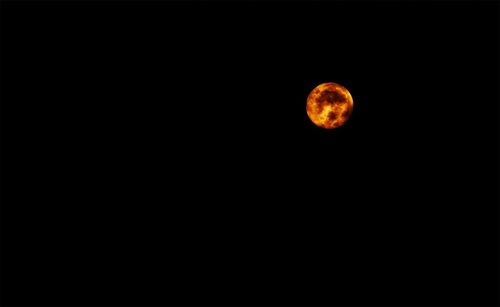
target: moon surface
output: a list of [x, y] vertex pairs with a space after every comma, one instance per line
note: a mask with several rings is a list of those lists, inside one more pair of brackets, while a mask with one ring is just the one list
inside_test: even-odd
[[337, 128], [345, 124], [352, 114], [353, 108], [353, 100], [351, 95], [347, 89], [341, 85], [331, 82], [323, 83], [314, 88], [308, 96], [306, 108], [308, 116], [313, 123], [319, 127], [327, 129]]

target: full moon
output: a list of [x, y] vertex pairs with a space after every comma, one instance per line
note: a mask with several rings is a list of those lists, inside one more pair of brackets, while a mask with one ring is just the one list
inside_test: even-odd
[[308, 116], [313, 123], [319, 127], [329, 129], [340, 127], [350, 118], [353, 108], [353, 100], [351, 95], [346, 88], [336, 83], [331, 82], [327, 83], [323, 83], [314, 88], [308, 96], [306, 108]]

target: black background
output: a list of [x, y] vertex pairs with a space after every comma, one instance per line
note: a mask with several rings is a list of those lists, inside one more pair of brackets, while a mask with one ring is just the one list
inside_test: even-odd
[[[2, 305], [498, 305], [499, 134], [498, 119], [498, 2], [316, 2], [257, 1], [227, 2], [194, 1], [180, 2], [20, 2], [2, 1]], [[354, 98], [354, 111], [348, 123], [334, 131], [317, 128], [308, 120], [304, 105], [309, 91], [322, 82], [337, 82], [348, 88]]]

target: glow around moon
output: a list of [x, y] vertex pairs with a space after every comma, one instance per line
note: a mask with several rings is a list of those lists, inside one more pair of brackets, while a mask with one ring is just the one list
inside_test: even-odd
[[351, 116], [353, 109], [353, 100], [351, 95], [346, 88], [336, 83], [331, 82], [327, 83], [323, 83], [314, 88], [308, 96], [306, 108], [308, 116], [314, 124], [321, 128], [330, 129], [342, 126]]

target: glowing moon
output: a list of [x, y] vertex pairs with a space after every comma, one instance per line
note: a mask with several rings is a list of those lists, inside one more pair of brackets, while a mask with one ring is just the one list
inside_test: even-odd
[[331, 82], [329, 83], [323, 83], [314, 88], [308, 96], [306, 108], [308, 116], [314, 124], [322, 128], [329, 129], [340, 127], [350, 118], [353, 108], [353, 100], [351, 95], [346, 88], [336, 83]]

